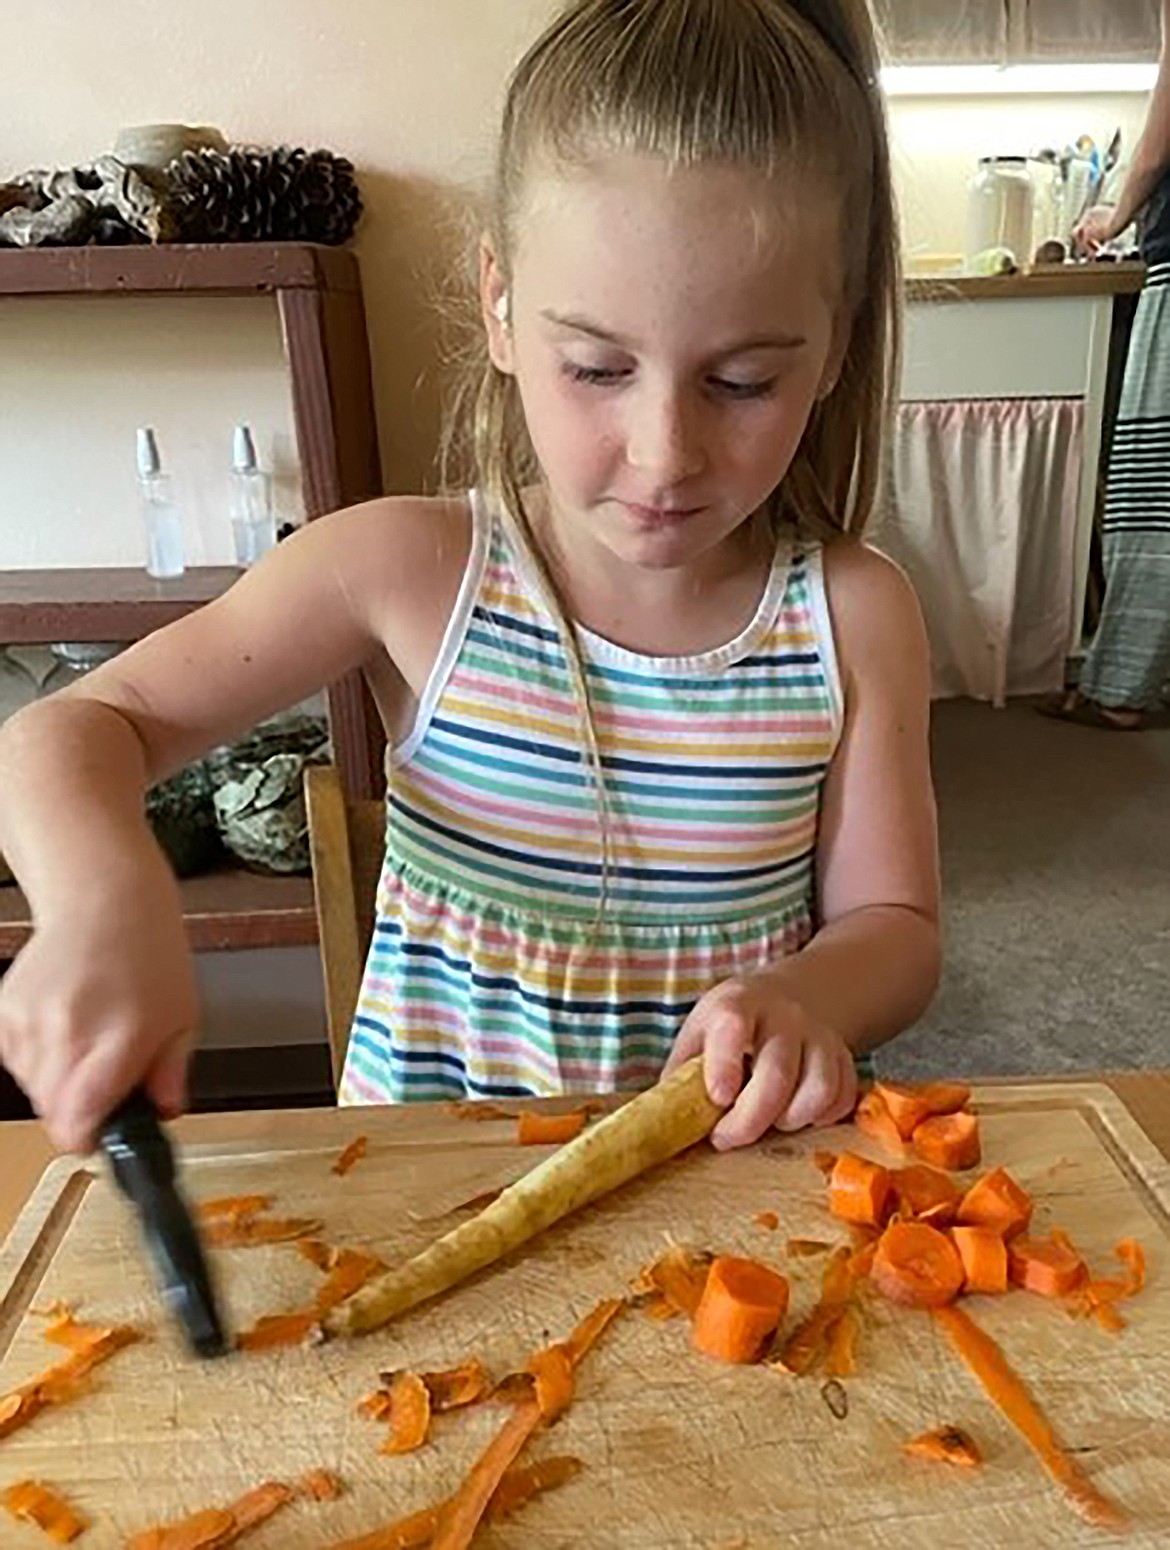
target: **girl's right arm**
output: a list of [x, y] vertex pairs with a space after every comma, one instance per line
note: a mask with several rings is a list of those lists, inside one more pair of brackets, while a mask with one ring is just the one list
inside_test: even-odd
[[143, 815], [145, 790], [199, 756], [362, 665], [394, 662], [410, 688], [423, 677], [457, 590], [466, 540], [442, 503], [385, 499], [314, 522], [272, 552], [220, 599], [132, 647], [84, 680], [13, 717], [0, 733], [0, 846], [30, 901], [34, 934], [0, 983], [0, 1054], [62, 1148], [85, 1149], [108, 1111], [142, 1080], [165, 1113], [182, 1108], [185, 1066], [197, 1016], [194, 978], [176, 883]]

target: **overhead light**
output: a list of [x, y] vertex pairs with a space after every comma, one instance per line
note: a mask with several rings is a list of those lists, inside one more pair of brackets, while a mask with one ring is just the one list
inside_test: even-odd
[[1083, 63], [1042, 65], [890, 66], [881, 71], [882, 86], [889, 97], [969, 96], [1058, 94], [1073, 95], [1128, 93], [1147, 93], [1153, 90], [1158, 74], [1158, 64]]

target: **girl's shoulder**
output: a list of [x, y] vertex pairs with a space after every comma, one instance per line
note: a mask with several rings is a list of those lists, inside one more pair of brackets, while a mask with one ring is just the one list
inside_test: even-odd
[[824, 542], [822, 563], [830, 615], [842, 669], [847, 680], [892, 670], [898, 664], [925, 660], [927, 652], [925, 627], [917, 595], [905, 572], [895, 562], [860, 539], [845, 535]]

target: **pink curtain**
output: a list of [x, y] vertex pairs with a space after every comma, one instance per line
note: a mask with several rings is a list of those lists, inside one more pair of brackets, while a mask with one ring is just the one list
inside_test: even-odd
[[1008, 695], [1044, 692], [1061, 688], [1072, 627], [1074, 550], [1084, 413], [1081, 401], [1062, 399], [909, 403], [899, 408], [888, 467], [886, 496], [869, 537], [907, 570], [921, 600], [931, 641], [936, 696], [965, 695], [1002, 704]]

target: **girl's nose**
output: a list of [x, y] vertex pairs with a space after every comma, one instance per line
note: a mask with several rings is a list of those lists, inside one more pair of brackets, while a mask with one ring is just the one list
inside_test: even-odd
[[631, 403], [626, 439], [627, 462], [644, 476], [647, 484], [658, 490], [667, 490], [701, 471], [705, 461], [700, 407], [688, 402], [686, 395], [677, 390], [647, 388]]

